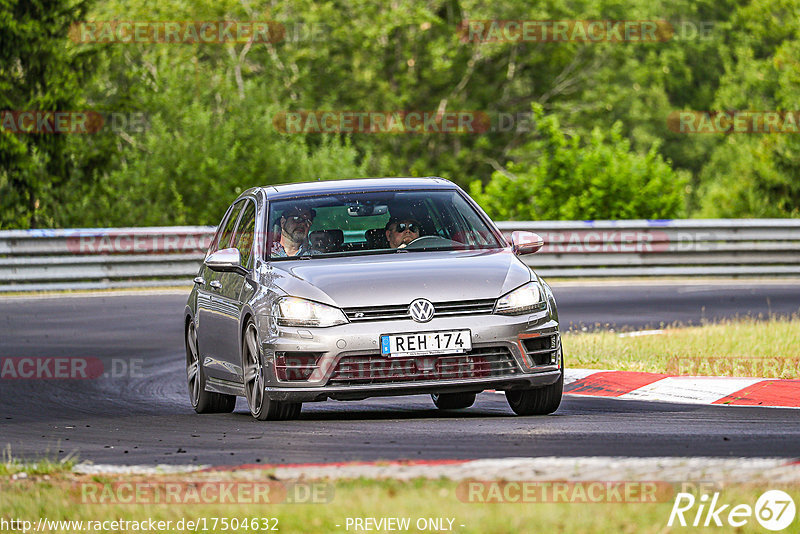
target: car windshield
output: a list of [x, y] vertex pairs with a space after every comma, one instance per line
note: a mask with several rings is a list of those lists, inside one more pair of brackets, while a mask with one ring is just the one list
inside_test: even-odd
[[324, 256], [356, 255], [441, 250], [496, 249], [505, 246], [471, 205], [455, 190], [414, 190], [381, 192], [334, 194], [295, 198], [270, 202], [266, 248], [269, 259], [275, 260]]

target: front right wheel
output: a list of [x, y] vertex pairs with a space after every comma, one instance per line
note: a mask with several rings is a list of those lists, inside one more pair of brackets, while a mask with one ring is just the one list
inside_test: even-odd
[[544, 387], [534, 389], [520, 390], [510, 390], [505, 392], [507, 401], [513, 411], [518, 415], [546, 415], [555, 412], [558, 408], [562, 399], [564, 379], [564, 369], [563, 350], [559, 356], [561, 364], [560, 369], [561, 373], [559, 379], [554, 383]]
[[252, 317], [248, 322], [244, 331], [242, 346], [242, 357], [244, 377], [245, 394], [251, 414], [255, 418], [262, 421], [269, 420], [289, 420], [298, 418], [302, 407], [302, 403], [290, 403], [271, 400], [265, 393], [265, 383], [261, 347], [258, 337], [258, 332]]

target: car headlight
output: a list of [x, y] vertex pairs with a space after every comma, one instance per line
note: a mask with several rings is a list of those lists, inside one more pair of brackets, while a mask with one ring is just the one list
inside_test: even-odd
[[495, 306], [494, 313], [508, 315], [518, 315], [526, 313], [545, 309], [547, 305], [542, 292], [537, 282], [530, 282], [500, 297]]
[[296, 297], [281, 297], [275, 305], [275, 314], [278, 325], [283, 326], [328, 327], [347, 323], [348, 321], [342, 310], [338, 308]]

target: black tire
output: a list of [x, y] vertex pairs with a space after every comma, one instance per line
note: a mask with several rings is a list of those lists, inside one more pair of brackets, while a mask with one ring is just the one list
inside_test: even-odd
[[518, 415], [526, 416], [531, 415], [546, 415], [555, 412], [558, 408], [562, 399], [564, 379], [564, 368], [563, 351], [560, 355], [561, 365], [561, 371], [559, 379], [553, 384], [540, 388], [524, 390], [512, 390], [506, 391], [506, 398], [509, 405], [514, 412]]
[[236, 396], [206, 391], [206, 378], [203, 366], [199, 356], [196, 328], [194, 322], [190, 320], [187, 325], [185, 338], [186, 352], [186, 370], [190, 401], [196, 412], [200, 414], [215, 413], [229, 413], [234, 410], [236, 402]]
[[476, 399], [476, 393], [448, 393], [446, 394], [431, 394], [432, 399], [437, 408], [444, 410], [452, 410], [469, 408], [473, 405]]
[[302, 407], [302, 403], [291, 403], [275, 401], [268, 398], [264, 393], [265, 381], [264, 383], [262, 354], [257, 329], [253, 320], [249, 319], [244, 330], [242, 340], [242, 361], [244, 377], [245, 396], [247, 400], [251, 415], [258, 420], [262, 421], [269, 420], [291, 420], [299, 417]]

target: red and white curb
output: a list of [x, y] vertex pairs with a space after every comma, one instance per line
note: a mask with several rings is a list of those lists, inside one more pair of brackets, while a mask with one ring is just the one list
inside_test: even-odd
[[566, 369], [564, 394], [587, 396], [610, 397], [623, 399], [698, 404], [800, 408], [800, 379], [776, 379], [702, 376], [676, 376], [667, 374], [604, 370]]

